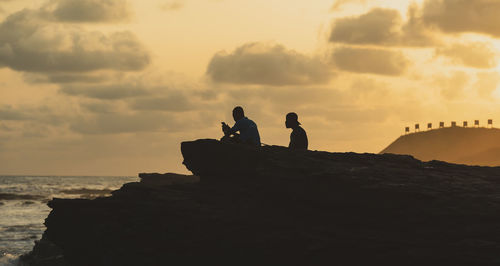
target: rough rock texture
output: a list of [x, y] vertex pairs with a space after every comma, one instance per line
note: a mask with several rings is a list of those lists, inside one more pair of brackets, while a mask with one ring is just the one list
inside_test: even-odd
[[449, 128], [444, 128], [404, 135], [400, 137], [380, 153], [387, 153], [411, 155], [420, 160], [426, 161], [435, 160], [471, 165], [492, 166], [500, 166], [500, 129], [494, 128], [474, 128], [453, 127]]
[[[213, 139], [181, 143], [185, 166], [201, 178], [177, 176], [175, 185], [162, 181], [160, 176], [143, 175], [142, 182], [126, 184], [111, 197], [92, 200], [53, 200], [48, 205], [53, 209], [46, 221], [47, 229], [42, 240], [57, 245], [63, 252], [65, 263], [72, 265], [500, 265], [500, 168], [476, 167], [456, 165], [435, 161], [424, 163], [409, 156], [315, 152], [293, 152], [281, 147], [253, 147], [221, 143]], [[39, 259], [27, 256], [32, 265], [38, 265]]]

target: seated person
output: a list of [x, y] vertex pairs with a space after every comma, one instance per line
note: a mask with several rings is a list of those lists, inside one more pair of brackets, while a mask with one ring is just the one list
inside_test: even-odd
[[[231, 141], [239, 143], [244, 143], [259, 146], [261, 145], [259, 132], [256, 124], [251, 120], [245, 117], [243, 107], [238, 106], [233, 109], [233, 117], [236, 122], [232, 128], [227, 125], [226, 123], [222, 122], [222, 130], [225, 136], [220, 141]], [[238, 130], [241, 134], [237, 134]]]
[[307, 150], [308, 148], [308, 140], [307, 135], [305, 131], [302, 127], [300, 127], [301, 124], [302, 123], [298, 122], [298, 116], [296, 113], [292, 112], [286, 115], [286, 119], [285, 124], [286, 128], [290, 128], [294, 131], [291, 132], [290, 139], [289, 147], [290, 149], [301, 150]]

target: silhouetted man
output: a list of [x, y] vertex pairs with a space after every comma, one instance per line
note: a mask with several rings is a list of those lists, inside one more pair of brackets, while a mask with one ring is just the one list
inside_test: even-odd
[[[229, 139], [235, 142], [244, 143], [253, 145], [260, 146], [260, 137], [257, 126], [253, 121], [245, 117], [243, 107], [238, 106], [233, 109], [233, 117], [236, 122], [232, 128], [227, 125], [226, 123], [222, 122], [222, 130], [225, 135], [222, 140], [227, 140]], [[238, 130], [241, 134], [237, 134]]]
[[292, 112], [286, 115], [286, 120], [285, 122], [286, 128], [290, 128], [294, 131], [291, 132], [290, 139], [289, 148], [291, 149], [302, 150], [307, 150], [308, 148], [308, 140], [307, 135], [305, 131], [301, 126], [300, 128], [300, 122], [298, 122], [298, 116], [296, 113]]

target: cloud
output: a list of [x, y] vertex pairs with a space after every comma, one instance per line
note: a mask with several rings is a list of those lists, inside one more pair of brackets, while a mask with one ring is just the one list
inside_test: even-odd
[[111, 77], [107, 75], [103, 74], [89, 74], [67, 73], [51, 73], [43, 74], [31, 73], [27, 73], [23, 75], [24, 80], [30, 83], [55, 83], [59, 84], [74, 83], [99, 83], [107, 81], [111, 79]]
[[179, 1], [173, 1], [171, 2], [165, 3], [159, 6], [162, 11], [173, 11], [181, 9], [184, 7], [184, 3]]
[[456, 71], [449, 74], [435, 75], [433, 79], [433, 85], [440, 89], [440, 94], [446, 99], [450, 100], [454, 100], [464, 96], [464, 91], [470, 80], [470, 77], [465, 72], [461, 71]]
[[344, 5], [353, 3], [354, 4], [364, 4], [368, 1], [366, 0], [336, 0], [331, 9], [333, 11], [337, 11], [341, 9]]
[[476, 42], [471, 43], [463, 44], [454, 44], [447, 47], [439, 48], [436, 49], [435, 54], [437, 56], [441, 56], [445, 57], [449, 59], [451, 63], [459, 65], [463, 65], [474, 68], [491, 68], [496, 67], [498, 63], [497, 60], [498, 54], [490, 44], [486, 43]]
[[46, 105], [32, 106], [13, 106], [4, 104], [0, 106], [0, 121], [23, 122], [35, 122], [48, 125], [55, 126], [59, 126], [63, 124], [65, 120], [64, 115], [59, 113], [52, 107]]
[[0, 25], [0, 64], [9, 68], [20, 71], [45, 73], [56, 72], [86, 72], [98, 70], [135, 71], [144, 69], [150, 62], [149, 53], [139, 41], [135, 35], [130, 32], [117, 32], [106, 35], [95, 31], [89, 32], [77, 26], [70, 26], [49, 23], [41, 18], [37, 11], [26, 9], [8, 16]]
[[108, 114], [104, 113], [87, 118], [83, 118], [78, 121], [75, 120], [71, 122], [70, 128], [74, 131], [83, 134], [108, 134], [131, 133], [138, 132], [157, 131], [161, 129], [170, 122], [168, 118], [165, 114], [139, 112], [141, 113], [128, 114], [120, 113], [112, 113]]
[[358, 44], [391, 44], [396, 42], [397, 34], [397, 27], [401, 22], [401, 16], [397, 10], [389, 9], [376, 8], [371, 10], [367, 13], [357, 17], [350, 17], [338, 19], [335, 24], [330, 36], [330, 41], [335, 42], [340, 42]]
[[401, 34], [399, 38], [399, 43], [404, 46], [424, 47], [427, 46], [439, 45], [441, 42], [434, 32], [426, 26], [421, 17], [422, 15], [419, 7], [415, 2], [409, 6], [407, 14], [408, 19], [405, 24], [401, 28]]
[[361, 73], [367, 73], [394, 76], [402, 75], [408, 67], [410, 63], [408, 59], [401, 52], [397, 52], [386, 50], [366, 48], [361, 48], [343, 47], [335, 50], [332, 57], [335, 64], [338, 68], [345, 71]]
[[8, 105], [0, 105], [0, 121], [5, 120], [18, 121], [27, 120], [30, 118], [26, 114], [17, 109], [14, 109], [12, 106]]
[[118, 84], [114, 85], [105, 85], [99, 84], [97, 85], [71, 85], [63, 86], [60, 90], [61, 93], [73, 96], [81, 96], [94, 99], [113, 100], [123, 99], [136, 97], [141, 96], [149, 95], [151, 93], [140, 85], [129, 84], [127, 85], [122, 85]]
[[75, 132], [86, 135], [101, 134], [117, 134], [128, 133], [149, 132], [176, 133], [183, 132], [188, 135], [190, 131], [216, 126], [219, 127], [215, 117], [208, 117], [200, 113], [187, 115], [183, 114], [181, 115], [173, 113], [141, 111], [135, 112], [103, 113], [71, 120], [70, 129]]
[[500, 84], [500, 73], [496, 72], [481, 72], [477, 73], [477, 82], [474, 84], [474, 88], [477, 88], [477, 92], [479, 96], [484, 98], [491, 99], [492, 99], [492, 93], [497, 89]]
[[180, 92], [172, 92], [165, 96], [143, 97], [132, 100], [134, 101], [131, 104], [132, 109], [137, 110], [165, 111], [179, 112], [193, 110], [195, 107], [191, 101], [188, 96]]
[[95, 102], [89, 102], [81, 103], [80, 105], [83, 109], [92, 113], [101, 114], [107, 114], [116, 113], [118, 109], [115, 105], [114, 105], [108, 101], [104, 102], [99, 101]]
[[408, 21], [404, 23], [398, 10], [393, 9], [375, 8], [366, 13], [359, 16], [355, 16], [337, 19], [335, 22], [330, 35], [329, 41], [336, 43], [367, 45], [381, 45], [404, 46], [431, 46], [438, 42], [431, 32], [427, 29], [418, 17], [418, 6], [412, 5], [408, 11]]
[[424, 3], [422, 19], [425, 23], [436, 27], [442, 31], [448, 33], [459, 33], [472, 32], [490, 35], [496, 37], [500, 37], [500, 16], [497, 15], [500, 13], [500, 2], [493, 0], [428, 0]]
[[130, 18], [132, 13], [126, 0], [56, 0], [51, 2], [43, 8], [54, 19], [58, 21], [75, 23], [88, 22], [94, 23], [101, 22], [113, 22], [126, 21]]
[[239, 84], [255, 84], [279, 86], [290, 85], [319, 84], [324, 84], [328, 82], [332, 76], [332, 71], [318, 58], [310, 57], [288, 49], [281, 45], [271, 45], [260, 43], [249, 43], [237, 48], [234, 52], [229, 54], [221, 52], [214, 55], [209, 64], [207, 70], [208, 76], [215, 82]]

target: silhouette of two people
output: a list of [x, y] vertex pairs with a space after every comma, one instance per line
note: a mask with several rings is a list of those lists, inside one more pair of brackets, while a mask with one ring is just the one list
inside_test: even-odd
[[[259, 132], [256, 123], [246, 117], [245, 118], [243, 107], [238, 106], [233, 109], [233, 116], [235, 123], [233, 127], [231, 127], [224, 122], [222, 122], [222, 131], [224, 132], [224, 136], [220, 141], [225, 141], [238, 143], [242, 143], [251, 145], [260, 146], [261, 144]], [[240, 132], [239, 134], [236, 132]]]
[[[225, 136], [220, 140], [225, 142], [242, 143], [256, 146], [260, 146], [261, 144], [259, 132], [256, 123], [245, 116], [243, 108], [238, 106], [233, 109], [233, 116], [235, 123], [233, 127], [231, 127], [224, 122], [222, 122], [222, 130]], [[291, 128], [292, 130], [290, 138], [289, 148], [295, 150], [308, 150], [308, 140], [306, 132], [300, 125], [302, 124], [298, 120], [298, 115], [293, 112], [287, 114], [285, 124], [286, 128]]]

